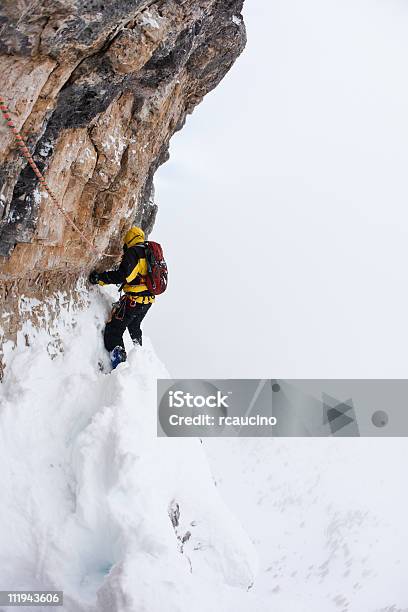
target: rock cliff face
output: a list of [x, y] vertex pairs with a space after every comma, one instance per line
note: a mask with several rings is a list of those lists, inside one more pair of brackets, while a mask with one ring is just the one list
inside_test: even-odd
[[[59, 201], [75, 222], [101, 252], [120, 253], [120, 238], [134, 220], [148, 232], [152, 229], [157, 209], [153, 196], [153, 176], [159, 165], [167, 160], [169, 141], [173, 133], [183, 126], [186, 116], [225, 75], [245, 45], [245, 29], [241, 13], [243, 0], [90, 0], [2, 0], [0, 4], [0, 47], [1, 95], [6, 99], [15, 123], [22, 133], [36, 162]], [[98, 256], [70, 226], [41, 189], [33, 172], [18, 152], [13, 136], [0, 120], [0, 275], [3, 303], [22, 295], [46, 296], [57, 289], [68, 288], [94, 265]], [[114, 259], [106, 258], [102, 265], [115, 263]]]

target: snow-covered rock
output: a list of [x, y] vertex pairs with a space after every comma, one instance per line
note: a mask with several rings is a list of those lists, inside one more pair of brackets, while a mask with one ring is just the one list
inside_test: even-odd
[[128, 362], [109, 375], [99, 370], [98, 363], [104, 353], [101, 332], [110, 304], [98, 289], [91, 293], [89, 306], [74, 312], [69, 303], [61, 307], [54, 331], [58, 341], [57, 351], [50, 330], [27, 328], [19, 334], [17, 346], [5, 346], [6, 371], [1, 387], [0, 442], [0, 589], [55, 589], [64, 591], [64, 610], [71, 612], [105, 612], [245, 610], [252, 609], [252, 593], [247, 591], [254, 581], [256, 557], [253, 547], [237, 520], [222, 502], [215, 485], [200, 440], [156, 438], [156, 378], [168, 375], [147, 339], [143, 348], [130, 350]]

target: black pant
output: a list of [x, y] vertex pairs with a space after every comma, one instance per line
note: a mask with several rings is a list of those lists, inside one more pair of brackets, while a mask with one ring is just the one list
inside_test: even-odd
[[123, 335], [127, 327], [133, 341], [142, 345], [142, 333], [140, 325], [151, 305], [152, 304], [141, 304], [131, 301], [127, 296], [123, 296], [118, 305], [115, 306], [112, 311], [111, 319], [106, 325], [104, 333], [104, 341], [105, 347], [108, 351], [112, 351], [117, 346], [122, 346], [124, 349]]

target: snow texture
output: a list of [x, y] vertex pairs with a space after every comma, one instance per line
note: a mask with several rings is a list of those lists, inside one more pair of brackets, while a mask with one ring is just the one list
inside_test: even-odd
[[98, 360], [106, 360], [101, 333], [111, 305], [108, 288], [97, 288], [89, 294], [83, 285], [79, 287], [81, 310], [61, 295], [57, 297], [60, 313], [57, 323], [47, 316], [47, 305], [22, 298], [19, 309], [27, 313], [42, 306], [42, 332], [27, 323], [14, 348], [10, 343], [4, 347], [7, 365], [0, 398], [0, 589], [63, 589], [65, 612], [76, 612], [408, 612], [408, 593], [405, 577], [408, 560], [407, 498], [403, 486], [408, 451], [405, 439], [227, 439], [205, 440], [156, 438], [156, 378], [168, 375], [147, 339], [143, 348], [129, 350], [129, 361], [108, 375], [98, 369]]
[[[5, 348], [7, 368], [1, 390], [0, 425], [0, 491], [0, 589], [56, 589], [64, 591], [64, 610], [71, 612], [171, 612], [251, 609], [255, 599], [248, 589], [253, 584], [257, 561], [254, 548], [238, 522], [219, 497], [200, 440], [158, 439], [156, 435], [156, 378], [168, 375], [147, 339], [144, 347], [129, 351], [129, 361], [107, 375], [98, 369], [98, 361], [104, 353], [101, 332], [111, 304], [105, 290], [96, 289], [90, 296], [90, 306], [76, 313], [69, 303], [61, 307], [61, 314], [52, 333], [28, 328], [23, 330], [15, 347], [9, 343]], [[59, 340], [57, 348], [51, 349], [57, 336]], [[29, 300], [22, 307], [29, 308]]]
[[403, 438], [295, 438], [286, 439], [205, 439], [205, 445], [220, 492], [239, 518], [259, 552], [259, 571], [253, 590], [268, 610], [279, 612], [408, 612], [408, 589], [405, 576], [408, 565], [408, 500], [404, 485], [408, 451], [407, 441]]

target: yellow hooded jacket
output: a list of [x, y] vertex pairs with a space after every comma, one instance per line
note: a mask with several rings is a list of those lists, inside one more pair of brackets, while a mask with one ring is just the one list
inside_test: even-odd
[[126, 234], [124, 238], [124, 255], [118, 270], [109, 271], [99, 274], [99, 284], [122, 284], [122, 288], [125, 293], [132, 296], [137, 303], [149, 304], [155, 301], [155, 296], [150, 293], [143, 279], [147, 274], [147, 263], [143, 244], [145, 240], [145, 236], [144, 232], [141, 228], [134, 226]]

